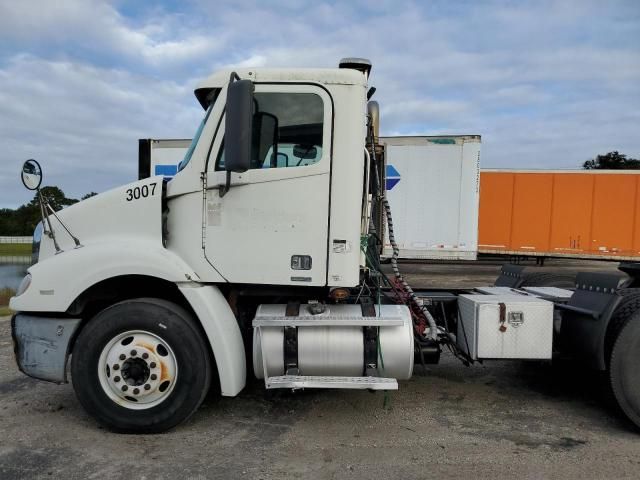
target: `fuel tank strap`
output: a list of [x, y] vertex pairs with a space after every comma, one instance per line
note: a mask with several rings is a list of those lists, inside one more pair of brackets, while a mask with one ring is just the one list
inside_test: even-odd
[[[378, 333], [379, 335], [378, 327], [372, 326], [364, 326], [363, 331], [364, 352], [363, 359], [364, 361], [363, 376], [378, 376]], [[370, 302], [365, 302], [361, 304], [362, 317], [376, 317], [377, 315], [374, 304]]]
[[378, 376], [378, 327], [366, 326], [363, 329], [364, 351], [364, 367], [363, 376]]
[[288, 375], [298, 375], [299, 371], [298, 366], [298, 328], [288, 326], [284, 328], [284, 357], [285, 373]]

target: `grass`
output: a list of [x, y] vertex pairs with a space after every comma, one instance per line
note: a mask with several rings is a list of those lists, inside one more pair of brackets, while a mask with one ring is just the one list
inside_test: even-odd
[[32, 251], [32, 244], [8, 243], [0, 243], [0, 256], [12, 256], [31, 255]]
[[9, 299], [15, 294], [15, 290], [8, 288], [0, 289], [0, 317], [3, 316], [11, 315], [12, 311], [8, 307]]
[[16, 292], [14, 289], [8, 288], [3, 288], [1, 289], [0, 290], [0, 306], [5, 306], [9, 304], [9, 299], [13, 296], [14, 296]]

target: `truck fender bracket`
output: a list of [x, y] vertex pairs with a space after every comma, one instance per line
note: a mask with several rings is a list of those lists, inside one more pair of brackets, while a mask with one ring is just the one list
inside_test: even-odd
[[66, 369], [71, 341], [81, 322], [81, 318], [66, 318], [38, 316], [19, 313], [12, 316], [11, 327], [14, 344], [15, 356], [20, 371], [31, 377], [57, 383], [67, 383]]
[[606, 360], [604, 354], [604, 346], [608, 324], [621, 298], [617, 292], [624, 284], [625, 279], [618, 275], [603, 273], [596, 273], [582, 272], [577, 275], [575, 290], [567, 305], [555, 304], [556, 309], [561, 311], [562, 317], [560, 329], [560, 350], [584, 361], [588, 366], [597, 370], [604, 370], [606, 366]]
[[558, 303], [554, 304], [556, 309], [568, 311], [575, 313], [580, 314], [590, 317], [597, 321], [601, 316], [602, 312], [597, 311], [565, 304]]

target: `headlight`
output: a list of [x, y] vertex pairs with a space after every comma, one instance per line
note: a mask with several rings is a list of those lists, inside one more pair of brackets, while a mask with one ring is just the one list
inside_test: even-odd
[[32, 275], [28, 273], [23, 279], [20, 284], [17, 291], [15, 297], [19, 296], [25, 292], [29, 287], [31, 283], [32, 279]]

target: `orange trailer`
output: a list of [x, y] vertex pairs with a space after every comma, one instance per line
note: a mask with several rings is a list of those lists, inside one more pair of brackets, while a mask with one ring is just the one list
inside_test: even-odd
[[479, 237], [479, 253], [554, 257], [595, 258], [623, 260], [639, 260], [640, 254], [640, 171], [546, 171], [524, 170], [482, 170], [480, 177]]

